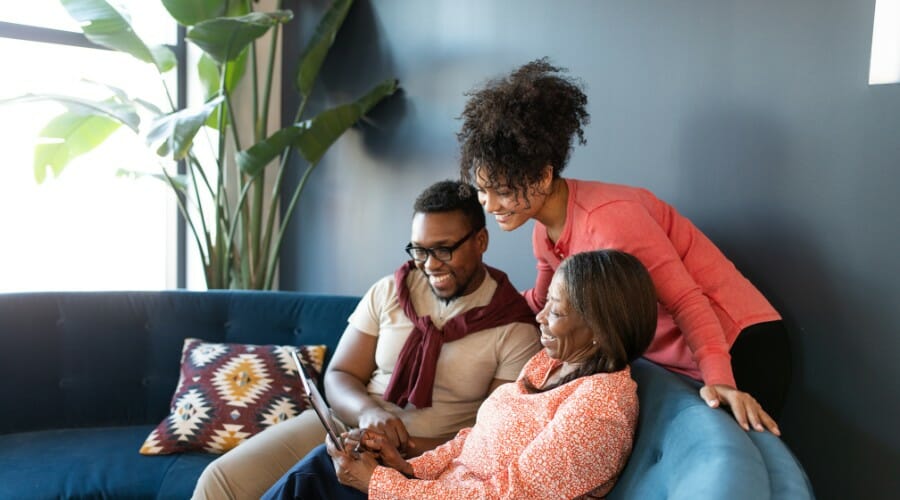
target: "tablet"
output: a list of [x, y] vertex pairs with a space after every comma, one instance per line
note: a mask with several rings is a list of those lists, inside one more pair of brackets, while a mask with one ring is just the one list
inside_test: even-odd
[[343, 441], [341, 438], [341, 428], [337, 422], [331, 417], [331, 411], [317, 387], [315, 380], [311, 378], [304, 365], [298, 356], [296, 350], [291, 349], [290, 353], [298, 369], [298, 373], [311, 405], [325, 428], [328, 436], [343, 450]]

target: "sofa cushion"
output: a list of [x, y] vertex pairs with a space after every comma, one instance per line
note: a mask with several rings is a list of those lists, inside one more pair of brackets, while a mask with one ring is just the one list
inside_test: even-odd
[[127, 498], [131, 499], [190, 498], [197, 477], [217, 455], [195, 453], [161, 456], [142, 456], [136, 451], [153, 426], [130, 426], [80, 429], [63, 429], [0, 435], [0, 498]]
[[321, 372], [325, 353], [325, 345], [292, 347], [286, 346], [223, 343], [211, 343], [188, 337], [184, 343], [178, 384], [171, 401], [170, 412], [150, 434], [140, 449], [141, 454], [152, 455], [200, 451], [222, 454], [269, 426], [296, 416], [308, 406], [290, 351], [297, 350], [302, 360], [310, 367], [315, 377]]

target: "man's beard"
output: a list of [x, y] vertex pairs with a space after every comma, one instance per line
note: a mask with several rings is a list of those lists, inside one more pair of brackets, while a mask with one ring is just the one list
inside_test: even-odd
[[459, 284], [456, 289], [453, 295], [447, 297], [443, 297], [439, 295], [431, 285], [429, 285], [435, 297], [444, 302], [445, 306], [449, 304], [463, 295], [463, 291], [467, 289], [471, 282], [474, 276], [474, 275], [469, 277], [469, 280], [464, 283]]

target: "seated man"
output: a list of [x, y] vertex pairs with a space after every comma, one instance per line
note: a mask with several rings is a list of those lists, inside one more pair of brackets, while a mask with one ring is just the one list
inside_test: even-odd
[[[324, 378], [326, 395], [335, 413], [348, 426], [379, 431], [407, 457], [414, 457], [451, 439], [459, 429], [473, 425], [479, 405], [498, 385], [515, 380], [526, 361], [540, 349], [539, 336], [531, 310], [503, 273], [482, 263], [482, 257], [489, 243], [484, 213], [471, 186], [453, 181], [441, 181], [427, 188], [415, 201], [411, 238], [406, 250], [412, 259], [371, 287], [351, 315]], [[200, 477], [193, 498], [257, 498], [326, 437], [324, 429], [310, 409], [299, 416], [265, 430], [211, 463]]]

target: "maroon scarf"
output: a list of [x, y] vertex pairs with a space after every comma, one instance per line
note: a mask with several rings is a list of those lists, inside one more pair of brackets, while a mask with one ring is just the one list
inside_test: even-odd
[[403, 408], [410, 402], [418, 408], [430, 407], [432, 403], [432, 394], [437, 362], [443, 343], [457, 340], [471, 333], [516, 322], [536, 325], [535, 316], [520, 293], [510, 283], [506, 274], [489, 266], [484, 266], [498, 285], [489, 305], [471, 309], [448, 320], [442, 330], [435, 327], [429, 316], [418, 316], [410, 299], [406, 278], [411, 271], [416, 269], [413, 261], [408, 261], [394, 273], [397, 289], [397, 299], [414, 326], [400, 353], [391, 379], [382, 398]]

